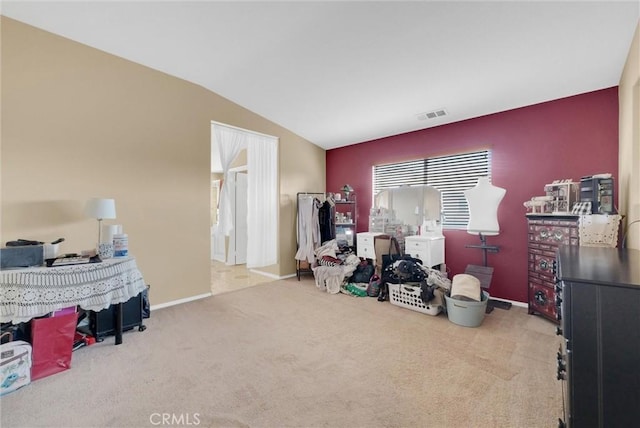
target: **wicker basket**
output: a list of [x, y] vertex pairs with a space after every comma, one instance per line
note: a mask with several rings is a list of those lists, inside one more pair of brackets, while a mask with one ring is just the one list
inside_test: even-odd
[[421, 292], [420, 286], [405, 284], [398, 284], [388, 283], [390, 302], [395, 305], [430, 315], [434, 316], [439, 314], [442, 310], [441, 306], [427, 305], [423, 302], [420, 296]]

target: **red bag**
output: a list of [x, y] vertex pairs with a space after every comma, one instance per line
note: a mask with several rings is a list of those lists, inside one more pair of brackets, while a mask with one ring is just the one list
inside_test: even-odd
[[32, 381], [69, 369], [71, 365], [73, 345], [77, 322], [77, 313], [70, 313], [65, 315], [44, 318], [32, 319], [31, 324], [32, 360], [32, 366], [31, 377]]

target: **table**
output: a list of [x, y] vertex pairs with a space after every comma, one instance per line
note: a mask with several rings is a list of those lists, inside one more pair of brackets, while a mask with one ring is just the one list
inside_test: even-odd
[[115, 313], [116, 344], [122, 343], [122, 304], [146, 289], [146, 285], [133, 257], [117, 257], [94, 263], [53, 267], [38, 267], [4, 270], [0, 272], [0, 322], [21, 323], [67, 307], [78, 306], [83, 309], [99, 312], [113, 304], [117, 305]]

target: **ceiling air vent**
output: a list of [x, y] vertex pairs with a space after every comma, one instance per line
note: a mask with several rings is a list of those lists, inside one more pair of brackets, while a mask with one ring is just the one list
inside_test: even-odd
[[422, 113], [421, 113], [416, 116], [418, 120], [434, 119], [437, 118], [442, 117], [447, 115], [447, 113], [445, 109], [438, 109], [433, 111]]

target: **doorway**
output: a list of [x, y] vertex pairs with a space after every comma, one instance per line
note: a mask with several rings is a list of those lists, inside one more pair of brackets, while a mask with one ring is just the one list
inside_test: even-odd
[[[277, 261], [279, 195], [278, 190], [278, 138], [211, 121], [212, 173], [223, 173], [219, 204], [219, 222], [213, 235], [214, 245], [214, 260], [223, 259], [228, 265], [243, 262], [252, 269], [275, 265]], [[241, 185], [242, 200], [247, 206], [236, 206], [235, 202], [241, 195], [236, 196], [235, 181], [242, 180]], [[236, 217], [244, 223], [239, 228], [234, 224]], [[239, 177], [237, 173], [241, 167], [248, 172]]]
[[246, 264], [247, 256], [247, 245], [248, 241], [247, 228], [247, 208], [248, 204], [247, 199], [247, 188], [248, 184], [247, 175], [247, 171], [230, 173], [229, 177], [232, 191], [231, 198], [232, 215], [234, 219], [233, 226], [229, 236], [229, 248], [226, 262], [230, 265]]

